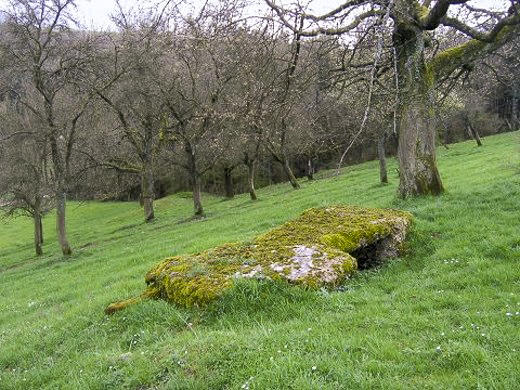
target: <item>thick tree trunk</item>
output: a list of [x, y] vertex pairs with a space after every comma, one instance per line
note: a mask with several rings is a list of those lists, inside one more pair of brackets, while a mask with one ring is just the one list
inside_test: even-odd
[[394, 43], [396, 47], [399, 78], [399, 135], [398, 156], [400, 177], [399, 192], [401, 197], [431, 194], [438, 195], [443, 192], [443, 187], [437, 166], [435, 146], [435, 135], [436, 135], [434, 98], [433, 94], [434, 76], [433, 71], [427, 67], [424, 59], [425, 39], [425, 32], [412, 25], [400, 25], [394, 35]]
[[35, 251], [37, 256], [42, 256], [43, 252], [42, 246], [43, 242], [42, 217], [41, 219], [41, 198], [37, 195], [35, 202], [33, 213], [34, 227], [34, 235]]
[[432, 195], [438, 195], [443, 192], [443, 187], [436, 163], [435, 142], [435, 133], [433, 123], [433, 119], [430, 115], [431, 107], [423, 100], [422, 102], [419, 96], [416, 101], [407, 103], [403, 108], [401, 118], [401, 127], [398, 150], [398, 156], [400, 172], [400, 179], [399, 192], [402, 197], [431, 194]]
[[380, 181], [385, 184], [388, 183], [387, 166], [386, 159], [385, 144], [386, 138], [386, 134], [384, 134], [379, 137], [377, 147], [378, 156], [380, 169]]
[[224, 171], [224, 178], [225, 194], [226, 198], [230, 199], [234, 197], [235, 193], [234, 187], [233, 183], [232, 172], [234, 168], [225, 168]]

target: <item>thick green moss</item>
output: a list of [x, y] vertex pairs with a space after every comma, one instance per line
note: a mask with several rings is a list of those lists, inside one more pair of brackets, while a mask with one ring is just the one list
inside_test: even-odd
[[[283, 280], [311, 288], [336, 286], [357, 271], [357, 260], [348, 253], [381, 241], [386, 237], [395, 236], [400, 243], [404, 237], [404, 233], [412, 218], [411, 214], [402, 211], [336, 206], [335, 207], [312, 209], [305, 211], [300, 217], [257, 237], [250, 243], [237, 243], [227, 244], [195, 254], [171, 257], [164, 260], [147, 273], [145, 280], [148, 285], [148, 290], [143, 296], [161, 298], [183, 306], [202, 306], [218, 298], [225, 290], [231, 288], [236, 278], [260, 278], [272, 280]], [[116, 308], [118, 304], [112, 304], [110, 308]]]
[[431, 78], [435, 79], [449, 73], [454, 69], [472, 60], [474, 55], [484, 49], [486, 43], [475, 39], [472, 39], [459, 45], [443, 50], [430, 60], [427, 67]]

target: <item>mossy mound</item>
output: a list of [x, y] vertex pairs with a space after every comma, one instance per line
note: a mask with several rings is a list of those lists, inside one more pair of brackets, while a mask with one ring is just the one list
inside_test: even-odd
[[[271, 280], [283, 280], [311, 288], [336, 286], [352, 275], [359, 268], [366, 268], [387, 258], [398, 255], [407, 230], [413, 217], [409, 212], [356, 207], [336, 206], [334, 207], [309, 209], [299, 217], [259, 236], [250, 243], [227, 244], [195, 254], [177, 256], [165, 259], [147, 273], [145, 278], [148, 288], [141, 298], [158, 297], [183, 306], [202, 306], [216, 299], [227, 289], [231, 288], [236, 278], [259, 278]], [[139, 300], [135, 298], [110, 305], [106, 310], [109, 314]]]

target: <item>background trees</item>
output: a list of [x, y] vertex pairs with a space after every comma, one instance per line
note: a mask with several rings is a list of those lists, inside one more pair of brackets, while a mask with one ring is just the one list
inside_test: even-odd
[[[347, 1], [329, 13], [319, 16], [305, 14], [298, 8], [294, 11], [283, 9], [270, 0], [264, 0], [276, 12], [280, 22], [300, 35], [315, 36], [320, 34], [339, 35], [352, 33], [362, 25], [372, 28], [383, 29], [389, 22], [391, 26], [387, 33], [391, 33], [398, 80], [399, 120], [399, 146], [398, 155], [400, 170], [400, 195], [404, 197], [412, 195], [427, 194], [438, 194], [444, 190], [437, 167], [435, 153], [435, 136], [436, 132], [435, 109], [433, 94], [435, 87], [455, 70], [484, 56], [506, 43], [519, 32], [517, 26], [520, 22], [517, 6], [513, 3], [507, 12], [501, 13], [478, 9], [465, 5], [466, 1], [444, 0], [420, 2], [416, 0], [364, 1]], [[439, 51], [431, 46], [431, 32], [437, 30], [441, 26], [455, 30], [465, 37], [460, 45], [447, 47]], [[288, 21], [298, 15], [308, 20], [308, 25], [296, 28]], [[462, 4], [463, 9], [458, 17], [448, 11], [456, 4]], [[343, 21], [339, 27], [331, 28], [329, 23], [333, 24], [339, 20]], [[478, 23], [483, 16], [487, 17], [487, 23]], [[369, 35], [361, 34], [360, 41]], [[475, 20], [476, 26], [470, 22]], [[464, 20], [470, 21], [467, 25]]]
[[69, 13], [75, 2], [16, 0], [2, 13], [0, 73], [1, 110], [0, 147], [3, 167], [0, 200], [5, 207], [29, 210], [36, 223], [51, 198], [55, 202], [58, 232], [63, 253], [71, 253], [65, 229], [65, 198], [100, 199], [138, 199], [143, 203], [145, 222], [155, 218], [154, 198], [173, 191], [191, 191], [196, 216], [204, 215], [200, 191], [223, 191], [230, 197], [237, 191], [247, 191], [256, 200], [255, 186], [287, 180], [297, 189], [302, 175], [312, 179], [319, 168], [337, 166], [339, 160], [352, 163], [381, 156], [381, 181], [393, 179], [385, 173], [384, 155], [398, 153], [401, 196], [441, 193], [443, 186], [436, 164], [435, 147], [438, 136], [446, 144], [472, 136], [514, 129], [518, 124], [518, 11], [517, 3], [505, 12], [476, 9], [461, 1], [420, 1], [412, 0], [348, 1], [325, 15], [310, 15], [298, 1], [287, 9], [267, 0], [271, 11], [256, 19], [243, 2], [236, 0], [209, 2], [191, 12], [168, 0], [155, 7], [118, 11], [116, 30], [103, 32], [86, 31], [73, 24]]
[[520, 58], [519, 54], [520, 46], [520, 39], [516, 37], [487, 59], [482, 66], [476, 69], [476, 77], [471, 78], [468, 89], [473, 92], [474, 96], [479, 96], [479, 103], [487, 105], [491, 109], [497, 112], [504, 120], [509, 130], [513, 130], [518, 128], [520, 123], [519, 115], [520, 109], [520, 77], [516, 71], [520, 65]]
[[[91, 67], [93, 53], [90, 36], [73, 30], [69, 12], [74, 5], [73, 1], [46, 0], [42, 1], [20, 0], [11, 2], [11, 8], [4, 13], [6, 20], [3, 27], [4, 38], [1, 49], [4, 60], [4, 70], [8, 76], [4, 85], [4, 90], [16, 95], [17, 109], [22, 116], [29, 118], [26, 122], [12, 122], [21, 126], [15, 131], [19, 134], [31, 135], [40, 148], [48, 149], [54, 189], [54, 197], [56, 204], [56, 226], [62, 252], [67, 255], [72, 251], [67, 239], [65, 214], [67, 193], [71, 177], [71, 162], [82, 115], [84, 114], [93, 96], [83, 83]], [[25, 127], [29, 125], [34, 127], [30, 129]]]
[[46, 163], [49, 159], [48, 151], [41, 139], [30, 135], [8, 134], [4, 132], [2, 149], [0, 153], [0, 163], [3, 168], [0, 172], [0, 205], [8, 216], [24, 215], [32, 218], [34, 226], [34, 241], [36, 255], [43, 255], [43, 235], [42, 218], [51, 207], [50, 203], [52, 191], [51, 180], [51, 174]]
[[167, 63], [155, 87], [160, 93], [165, 106], [165, 127], [162, 136], [163, 141], [168, 147], [167, 160], [183, 168], [189, 176], [193, 198], [195, 216], [202, 216], [204, 212], [201, 200], [201, 179], [204, 173], [213, 168], [217, 160], [224, 154], [229, 154], [222, 161], [225, 170], [233, 166], [230, 146], [236, 133], [235, 124], [237, 113], [235, 105], [234, 90], [241, 75], [240, 67], [249, 52], [242, 38], [243, 32], [237, 27], [235, 19], [240, 15], [240, 8], [233, 2], [223, 2], [218, 9], [204, 8], [196, 19], [176, 19], [176, 30], [170, 34], [172, 44], [166, 49]]
[[102, 88], [96, 88], [95, 92], [100, 98], [114, 113], [119, 125], [117, 129], [119, 141], [127, 143], [128, 147], [107, 158], [102, 164], [116, 170], [139, 175], [140, 181], [140, 200], [144, 210], [144, 218], [147, 222], [154, 219], [155, 178], [155, 166], [159, 150], [159, 139], [163, 118], [163, 103], [155, 86], [161, 76], [160, 70], [163, 65], [162, 41], [157, 37], [161, 21], [152, 19], [130, 21], [130, 15], [119, 15], [126, 21], [121, 32], [113, 39], [107, 41], [111, 51], [107, 60], [99, 70], [103, 79]]

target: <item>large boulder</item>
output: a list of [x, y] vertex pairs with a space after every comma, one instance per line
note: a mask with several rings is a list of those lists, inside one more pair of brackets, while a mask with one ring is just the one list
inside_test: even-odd
[[249, 243], [227, 244], [195, 254], [176, 256], [165, 259], [148, 272], [145, 278], [148, 288], [140, 297], [110, 305], [105, 311], [110, 313], [145, 298], [156, 297], [184, 306], [202, 306], [216, 299], [239, 278], [261, 278], [271, 280], [281, 280], [311, 288], [337, 286], [353, 275], [358, 268], [363, 269], [377, 265], [388, 258], [398, 256], [412, 219], [411, 213], [395, 210], [373, 209], [358, 207], [335, 206], [306, 210], [301, 216], [259, 236]]

